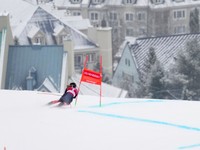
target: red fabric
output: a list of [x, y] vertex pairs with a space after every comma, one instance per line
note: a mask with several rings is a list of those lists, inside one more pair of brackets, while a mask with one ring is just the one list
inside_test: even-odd
[[66, 92], [70, 93], [74, 96], [72, 97], [76, 97], [78, 94], [78, 90], [77, 89], [72, 87], [73, 86], [68, 86], [65, 91]]
[[92, 70], [89, 70], [85, 68], [84, 69], [82, 73], [82, 76], [81, 81], [86, 82], [93, 84], [101, 85], [102, 80], [102, 76], [100, 72], [96, 72]]

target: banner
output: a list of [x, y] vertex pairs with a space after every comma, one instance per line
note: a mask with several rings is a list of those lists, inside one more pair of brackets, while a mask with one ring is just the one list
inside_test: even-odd
[[[96, 72], [92, 70], [87, 69], [86, 66], [88, 60], [88, 56], [87, 55], [84, 63], [84, 68], [82, 72], [81, 80], [80, 81], [78, 90], [80, 90], [80, 88], [81, 82], [85, 82], [98, 85], [100, 86], [100, 107], [101, 105], [102, 88], [101, 86], [102, 80], [102, 57], [100, 57], [100, 68], [99, 72]], [[78, 97], [77, 95], [76, 99], [75, 104], [76, 105]]]
[[92, 70], [89, 70], [85, 68], [84, 69], [82, 73], [82, 76], [81, 81], [86, 82], [93, 84], [101, 85], [102, 80], [102, 76], [100, 72], [96, 72]]

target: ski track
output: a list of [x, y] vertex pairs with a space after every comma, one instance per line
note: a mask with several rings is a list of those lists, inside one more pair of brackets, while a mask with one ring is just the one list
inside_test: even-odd
[[[176, 124], [175, 124], [168, 122], [153, 120], [141, 118], [127, 116], [123, 116], [114, 114], [106, 113], [101, 113], [93, 111], [83, 110], [78, 110], [78, 112], [82, 113], [86, 113], [94, 115], [106, 117], [118, 119], [122, 119], [132, 121], [142, 122], [146, 123], [157, 124], [161, 125], [170, 126], [178, 128], [187, 130], [200, 132], [200, 128], [187, 126], [186, 125]], [[164, 102], [164, 100], [138, 100], [140, 101], [122, 102], [114, 102], [106, 104], [101, 105], [102, 108], [103, 107], [109, 107], [115, 105], [121, 105], [137, 103], [142, 103], [159, 102]], [[200, 150], [200, 143], [198, 144], [196, 144], [184, 146], [180, 146], [176, 149], [190, 149], [194, 148], [199, 147]], [[94, 105], [96, 106], [90, 106], [87, 108], [96, 108], [100, 107], [99, 105]]]

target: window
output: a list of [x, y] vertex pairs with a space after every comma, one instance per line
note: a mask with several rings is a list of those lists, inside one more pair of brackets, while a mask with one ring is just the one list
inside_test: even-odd
[[130, 66], [130, 60], [126, 58], [125, 61], [125, 65]]
[[163, 4], [165, 2], [162, 0], [153, 0], [154, 4]]
[[173, 0], [176, 2], [184, 2], [186, 0]]
[[90, 15], [90, 19], [93, 21], [98, 21], [99, 19], [99, 14], [96, 12], [92, 12]]
[[144, 27], [140, 27], [138, 31], [140, 32], [137, 34], [141, 35], [145, 35], [146, 33], [146, 28]]
[[94, 62], [95, 60], [95, 53], [91, 53], [93, 54], [88, 54], [88, 62]]
[[161, 0], [155, 0], [155, 3], [161, 3], [163, 1]]
[[73, 14], [73, 16], [80, 16], [81, 14], [81, 12], [79, 11], [74, 11]]
[[184, 19], [185, 17], [185, 10], [175, 10], [173, 14], [173, 18], [176, 19]]
[[135, 0], [125, 0], [125, 4], [134, 4], [135, 2]]
[[71, 2], [77, 4], [81, 3], [81, 0], [71, 0]]
[[125, 16], [125, 21], [133, 21], [133, 13], [126, 13]]
[[139, 12], [137, 15], [137, 19], [140, 21], [145, 21], [146, 17], [146, 13], [144, 12]]
[[126, 36], [134, 36], [134, 32], [133, 28], [127, 28], [126, 31]]
[[132, 84], [134, 81], [134, 76], [132, 75], [130, 75], [124, 72], [122, 72], [122, 74], [123, 80], [130, 81]]
[[59, 38], [59, 44], [63, 44], [63, 41], [66, 36], [67, 35], [60, 35]]
[[92, 0], [92, 3], [95, 4], [99, 4], [103, 1], [101, 0]]
[[115, 12], [110, 12], [110, 20], [113, 21], [117, 21], [117, 13]]
[[184, 26], [176, 26], [174, 29], [174, 33], [177, 34], [186, 33], [186, 27]]
[[40, 37], [35, 37], [35, 43], [40, 44], [42, 44], [42, 38]]
[[81, 66], [83, 66], [83, 59], [82, 55], [75, 55], [75, 67], [78, 68]]

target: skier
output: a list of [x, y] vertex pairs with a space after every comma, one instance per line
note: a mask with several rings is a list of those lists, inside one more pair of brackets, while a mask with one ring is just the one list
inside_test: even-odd
[[58, 105], [70, 105], [70, 104], [73, 100], [73, 99], [77, 97], [78, 93], [78, 91], [76, 87], [76, 83], [72, 82], [73, 83], [69, 83], [71, 84], [66, 86], [68, 87], [66, 88], [64, 93], [60, 98], [59, 100], [55, 100], [50, 102], [50, 104], [52, 104], [61, 103]]

